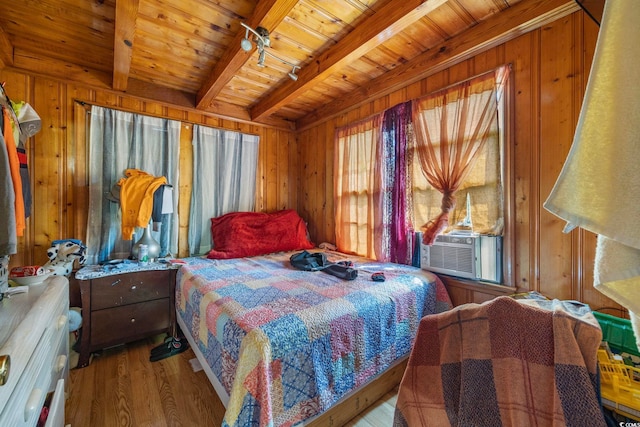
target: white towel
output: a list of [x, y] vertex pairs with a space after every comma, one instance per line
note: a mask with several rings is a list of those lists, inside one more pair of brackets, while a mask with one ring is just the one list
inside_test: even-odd
[[594, 287], [630, 311], [637, 343], [640, 343], [640, 226], [640, 27], [640, 2], [636, 0], [606, 1], [591, 71], [572, 147], [558, 179], [544, 207], [568, 222], [565, 232], [579, 226], [598, 234], [595, 265]]

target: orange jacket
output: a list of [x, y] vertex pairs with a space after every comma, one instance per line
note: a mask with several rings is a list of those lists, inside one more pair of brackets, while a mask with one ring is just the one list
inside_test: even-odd
[[[25, 210], [22, 187], [22, 182], [20, 174], [20, 163], [17, 152], [17, 147], [14, 136], [11, 118], [6, 108], [2, 108], [4, 119], [4, 128], [3, 133], [8, 154], [10, 169], [15, 195], [16, 236], [23, 236], [26, 225]], [[17, 122], [15, 125], [18, 126]]]
[[124, 240], [131, 240], [136, 226], [146, 228], [149, 224], [153, 207], [153, 196], [155, 191], [162, 185], [167, 183], [166, 177], [156, 177], [138, 169], [126, 169], [125, 174], [126, 178], [121, 178], [118, 182], [121, 188], [120, 195], [120, 201], [122, 213], [122, 235]]

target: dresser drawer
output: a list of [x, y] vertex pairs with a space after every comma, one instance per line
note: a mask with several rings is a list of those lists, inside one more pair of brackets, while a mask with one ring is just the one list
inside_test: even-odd
[[[60, 379], [63, 385], [67, 370], [68, 334], [68, 282], [66, 278], [56, 276], [49, 279], [38, 289], [32, 287], [27, 294], [19, 295], [4, 303], [13, 303], [31, 297], [33, 293], [42, 292], [41, 296], [36, 302], [5, 345], [16, 351], [7, 351], [12, 360], [8, 383], [1, 387], [11, 386], [7, 401], [0, 401], [0, 426], [31, 427], [36, 425], [42, 408], [48, 396]], [[64, 418], [63, 407], [60, 416]], [[61, 397], [64, 405], [64, 392]], [[3, 309], [10, 309], [8, 305]]]
[[65, 420], [64, 410], [65, 400], [65, 383], [64, 379], [60, 379], [56, 384], [56, 387], [51, 399], [49, 407], [49, 413], [44, 427], [63, 427]]
[[91, 280], [91, 311], [98, 310], [162, 298], [168, 298], [171, 291], [171, 271], [146, 271], [133, 274], [123, 274], [103, 277]]
[[150, 301], [95, 311], [91, 313], [91, 348], [102, 348], [131, 341], [147, 335], [169, 329], [171, 322], [170, 313], [171, 309], [169, 297]]

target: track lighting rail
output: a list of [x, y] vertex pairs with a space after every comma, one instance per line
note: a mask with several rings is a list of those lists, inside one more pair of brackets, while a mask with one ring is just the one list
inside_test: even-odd
[[253, 41], [256, 45], [258, 52], [258, 61], [257, 65], [260, 67], [265, 67], [265, 59], [267, 55], [292, 68], [292, 71], [287, 74], [292, 80], [296, 81], [298, 78], [296, 71], [301, 68], [301, 67], [281, 58], [267, 50], [267, 48], [271, 47], [271, 42], [268, 30], [262, 27], [257, 27], [255, 30], [244, 23], [240, 23], [246, 30], [245, 36], [241, 42], [241, 48], [246, 52], [250, 52], [253, 47], [252, 41], [249, 38], [249, 33], [252, 33], [254, 37]]

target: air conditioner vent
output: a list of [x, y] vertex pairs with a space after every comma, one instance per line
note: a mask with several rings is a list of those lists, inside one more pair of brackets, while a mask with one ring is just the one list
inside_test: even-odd
[[[436, 242], [430, 246], [420, 244], [420, 266], [424, 269], [440, 273], [466, 278], [501, 283], [502, 279], [502, 248], [500, 236], [473, 235], [450, 235], [437, 236]], [[421, 241], [421, 233], [418, 233], [417, 240]]]
[[473, 273], [474, 256], [472, 248], [468, 247], [449, 247], [436, 245], [431, 248], [431, 252], [430, 256], [431, 260], [431, 266], [449, 270], [459, 271], [469, 273]]

